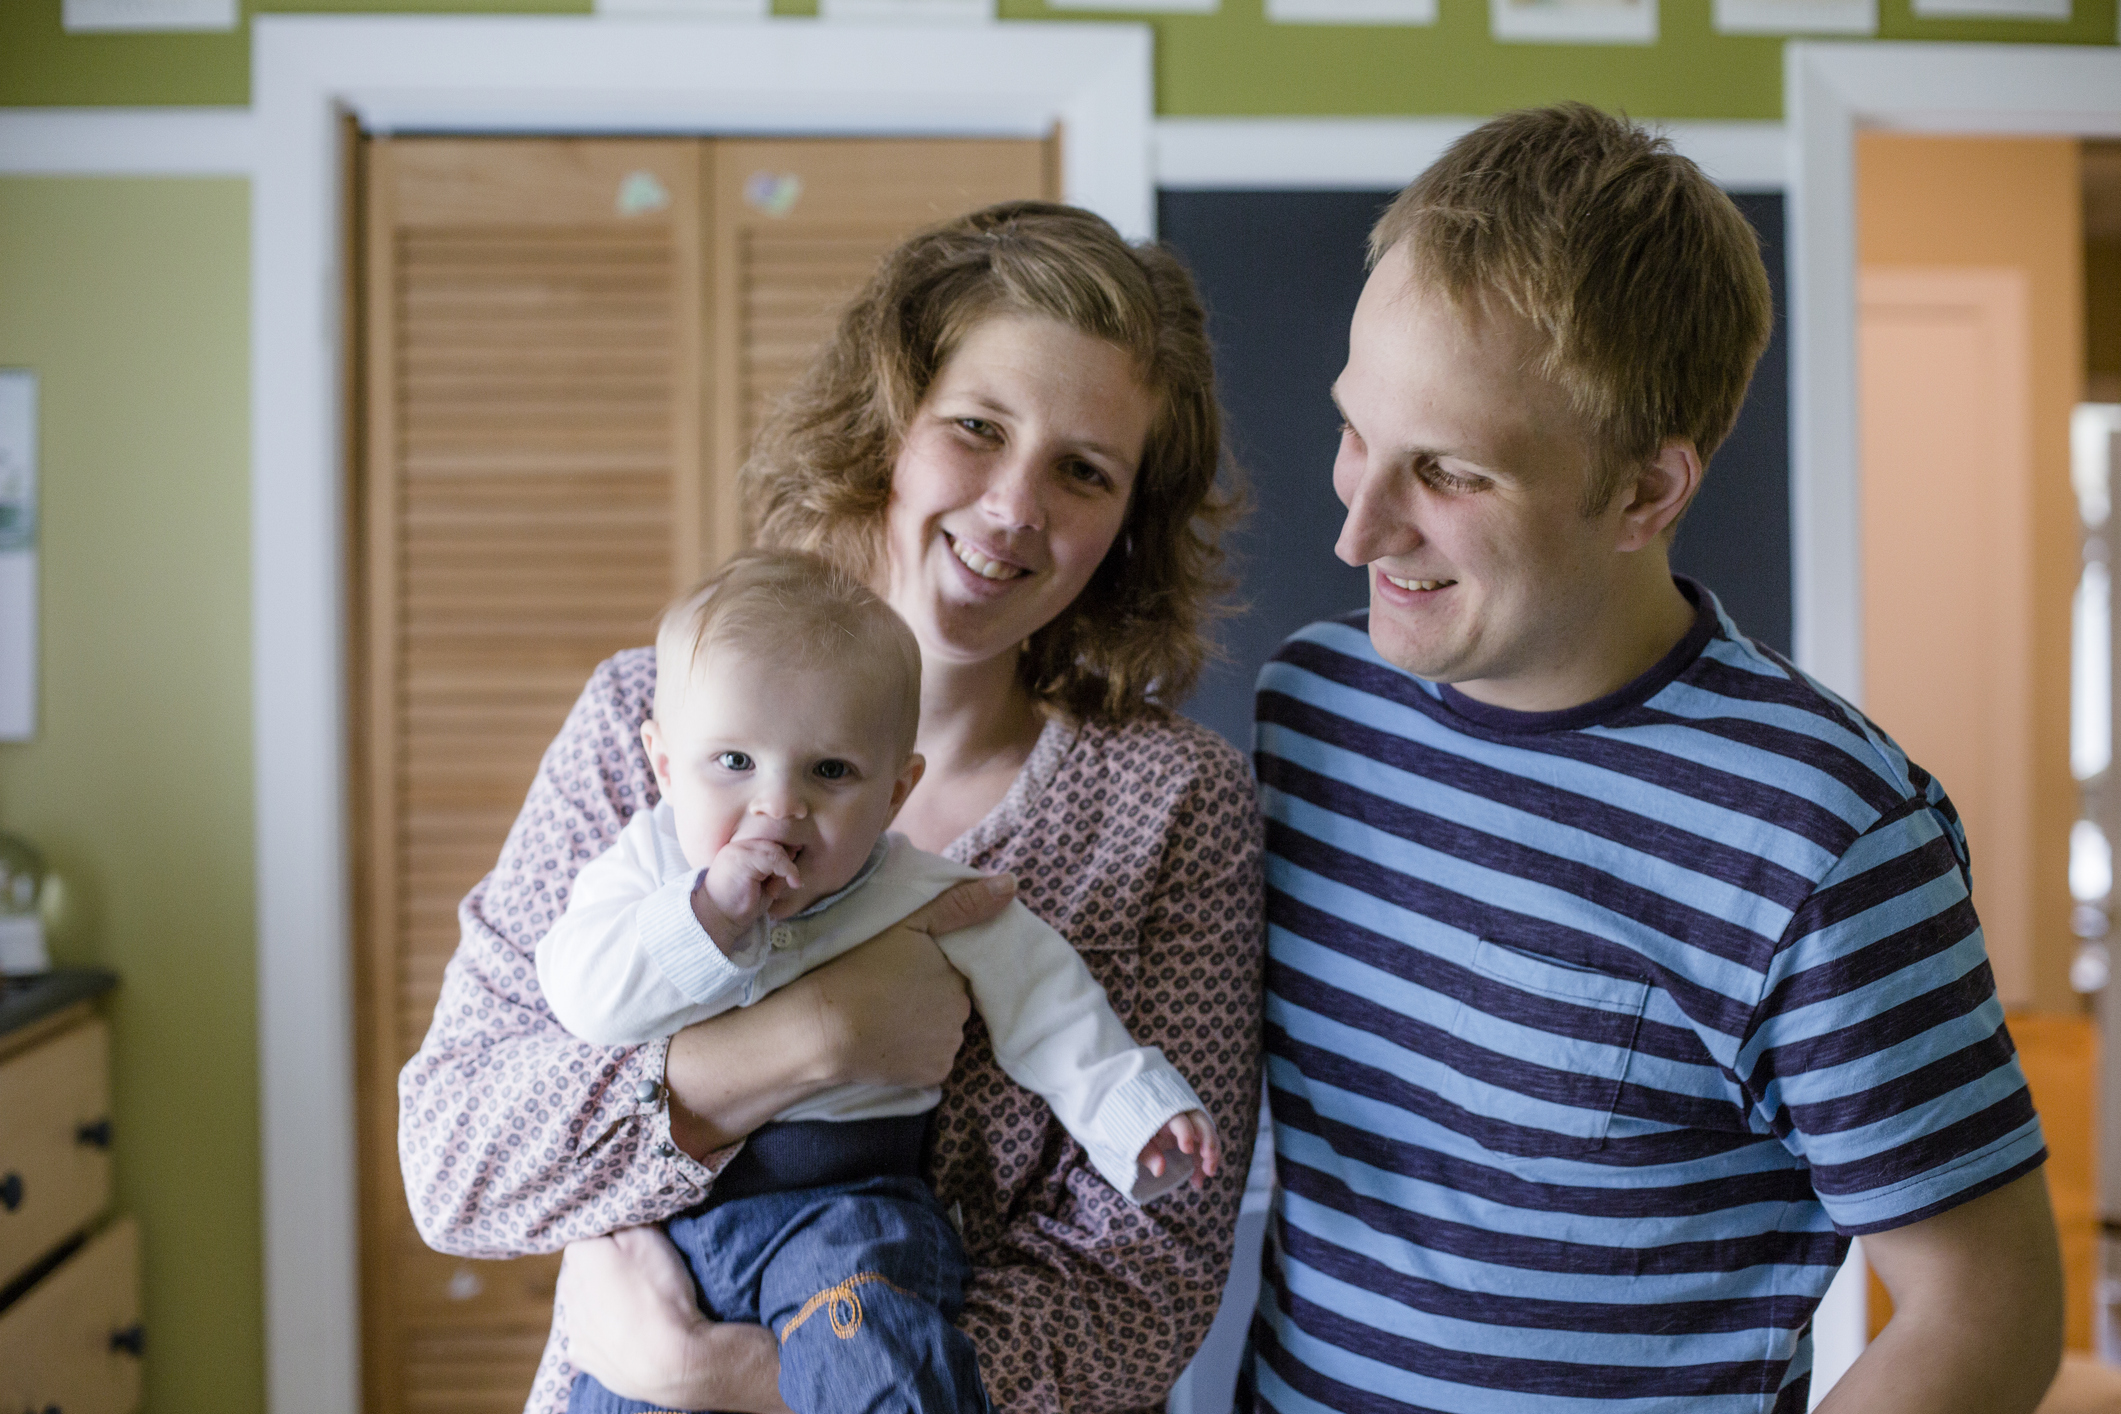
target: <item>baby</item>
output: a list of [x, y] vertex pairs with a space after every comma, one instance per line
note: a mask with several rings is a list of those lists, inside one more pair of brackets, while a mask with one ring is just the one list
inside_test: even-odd
[[[884, 832], [923, 773], [915, 745], [921, 661], [910, 629], [858, 582], [805, 555], [743, 555], [665, 612], [658, 634], [655, 715], [641, 730], [662, 796], [578, 875], [565, 914], [536, 948], [538, 979], [558, 1020], [581, 1039], [609, 1045], [641, 1044], [762, 996], [854, 947], [975, 873]], [[708, 1203], [667, 1223], [714, 1319], [766, 1324], [781, 1340], [781, 1396], [797, 1414], [859, 1409], [971, 1414], [989, 1409], [971, 1342], [953, 1326], [970, 1273], [952, 1221], [917, 1175], [927, 1121], [940, 1090], [849, 1083], [817, 1094], [760, 1128], [718, 1177]], [[1219, 1141], [1198, 1097], [1156, 1049], [1136, 1046], [1073, 947], [1017, 902], [997, 919], [938, 939], [947, 959], [966, 977], [1004, 1072], [1045, 1099], [1106, 1180], [1138, 1204], [1218, 1169]], [[570, 1411], [649, 1410], [578, 1375]]]

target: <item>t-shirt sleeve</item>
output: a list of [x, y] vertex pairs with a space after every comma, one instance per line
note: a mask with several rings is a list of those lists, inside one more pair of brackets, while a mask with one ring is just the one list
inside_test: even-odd
[[1757, 1115], [1809, 1168], [1813, 1186], [1838, 1231], [1857, 1235], [1905, 1226], [1993, 1190], [2038, 1166], [2045, 1157], [2043, 1138], [1996, 992], [1950, 807], [1918, 795], [1878, 820], [1852, 844], [1794, 914], [1778, 945], [1738, 1066]]

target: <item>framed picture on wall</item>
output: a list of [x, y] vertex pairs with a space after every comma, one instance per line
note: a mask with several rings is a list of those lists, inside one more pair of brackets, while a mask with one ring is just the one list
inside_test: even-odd
[[1960, 19], [1975, 18], [2068, 21], [2072, 14], [2072, 0], [1913, 0], [1913, 13], [1920, 19]]
[[1265, 12], [1269, 22], [1355, 25], [1434, 25], [1437, 20], [1437, 0], [1265, 0]]
[[1645, 44], [1658, 40], [1658, 0], [1490, 0], [1492, 34], [1498, 41]]
[[1713, 21], [1716, 32], [1728, 34], [1827, 34], [1872, 35], [1877, 31], [1877, 0], [1714, 0]]

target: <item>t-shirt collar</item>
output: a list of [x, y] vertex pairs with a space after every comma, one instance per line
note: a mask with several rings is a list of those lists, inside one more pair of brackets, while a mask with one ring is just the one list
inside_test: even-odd
[[806, 918], [821, 912], [864, 884], [882, 865], [889, 852], [890, 838], [889, 833], [879, 838], [863, 866], [847, 884], [831, 894], [821, 898], [791, 917], [797, 919]]
[[1574, 707], [1544, 712], [1521, 711], [1479, 702], [1447, 684], [1436, 684], [1439, 701], [1453, 714], [1491, 731], [1514, 733], [1552, 732], [1590, 726], [1643, 703], [1674, 681], [1696, 660], [1720, 627], [1714, 595], [1686, 576], [1673, 575], [1674, 584], [1694, 608], [1694, 621], [1686, 635], [1647, 672], [1612, 693]]

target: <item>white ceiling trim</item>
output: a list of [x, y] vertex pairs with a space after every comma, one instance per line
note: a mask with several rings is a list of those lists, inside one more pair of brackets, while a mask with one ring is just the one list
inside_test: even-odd
[[[1177, 190], [1393, 189], [1403, 185], [1479, 122], [1479, 118], [1204, 118], [1154, 120], [1152, 174], [1156, 187]], [[525, 90], [511, 100], [501, 90], [484, 90], [473, 99], [454, 89], [394, 88], [344, 96], [370, 132], [707, 134], [841, 134], [868, 109], [869, 97], [842, 93], [792, 104], [782, 95], [732, 97], [726, 93], [646, 94], [626, 89], [558, 94]], [[0, 174], [249, 176], [256, 163], [256, 127], [250, 108], [198, 108], [57, 108], [0, 110]], [[1788, 165], [1783, 124], [1763, 122], [1684, 122], [1658, 125], [1722, 185], [1737, 190], [1775, 190], [1784, 186]], [[900, 103], [892, 129], [910, 135], [1042, 135], [1055, 119], [1052, 107], [1026, 101], [1015, 112], [955, 93], [917, 95]]]
[[0, 110], [0, 175], [145, 176], [249, 177], [255, 162], [254, 127], [250, 109], [229, 107], [188, 107], [180, 108], [28, 108]]

